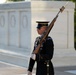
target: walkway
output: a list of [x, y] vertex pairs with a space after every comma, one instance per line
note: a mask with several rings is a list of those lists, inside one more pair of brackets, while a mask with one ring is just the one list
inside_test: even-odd
[[[60, 51], [57, 53], [54, 54], [54, 57], [52, 61], [54, 65], [54, 69], [55, 69], [55, 75], [76, 75], [76, 51], [67, 51], [65, 52], [65, 50], [63, 52], [62, 51]], [[26, 68], [20, 67], [19, 66], [13, 65], [12, 64], [8, 64], [3, 62], [0, 62], [0, 75], [27, 75], [27, 69]], [[60, 55], [60, 53], [62, 54]], [[35, 75], [35, 74], [32, 74]], [[59, 52], [60, 52], [60, 53]]]

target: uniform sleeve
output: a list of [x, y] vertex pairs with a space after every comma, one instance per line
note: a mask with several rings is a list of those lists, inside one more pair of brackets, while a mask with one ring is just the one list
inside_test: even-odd
[[[35, 60], [34, 60], [30, 57], [28, 69], [28, 71], [32, 72], [35, 62]], [[34, 51], [37, 45], [37, 39], [38, 39], [37, 37], [34, 43], [34, 47], [33, 51]]]
[[32, 72], [35, 62], [35, 59], [34, 61], [31, 57], [29, 63], [28, 71]]

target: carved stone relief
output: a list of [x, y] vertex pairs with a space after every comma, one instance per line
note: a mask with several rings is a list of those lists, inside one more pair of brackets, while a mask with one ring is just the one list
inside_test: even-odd
[[10, 20], [11, 27], [15, 27], [16, 23], [16, 20], [15, 15], [11, 15]]
[[[19, 33], [20, 37], [20, 47], [28, 49], [28, 45], [27, 45], [29, 42], [28, 38], [29, 40], [28, 33], [29, 33], [28, 28], [28, 23], [29, 19], [28, 18], [29, 14], [27, 12], [23, 11], [21, 11], [20, 14], [20, 35]], [[27, 42], [27, 43], [26, 44], [26, 42]]]
[[5, 18], [2, 14], [0, 17], [0, 26], [3, 27], [4, 27], [5, 23]]
[[22, 16], [22, 27], [25, 28], [27, 27], [28, 23], [28, 19], [26, 15]]

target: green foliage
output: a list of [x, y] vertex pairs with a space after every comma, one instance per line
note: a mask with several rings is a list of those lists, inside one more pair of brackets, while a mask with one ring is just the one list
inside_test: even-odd
[[75, 3], [75, 7], [74, 18], [74, 46], [76, 50], [76, 0], [70, 0], [73, 1]]
[[76, 2], [76, 0], [72, 0], [70, 1]]
[[74, 41], [75, 48], [76, 50], [76, 7], [75, 9], [74, 20], [74, 40], [75, 42]]

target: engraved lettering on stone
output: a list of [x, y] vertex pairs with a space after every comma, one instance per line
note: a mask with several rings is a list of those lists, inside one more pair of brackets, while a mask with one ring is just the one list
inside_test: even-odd
[[5, 19], [4, 16], [0, 16], [0, 26], [3, 27], [4, 27], [5, 23]]
[[28, 20], [26, 14], [24, 17], [23, 15], [22, 22], [22, 27], [25, 28], [26, 28], [28, 24]]
[[11, 16], [11, 22], [10, 20], [11, 24], [10, 22], [11, 26], [11, 27], [15, 27], [16, 23], [16, 19], [14, 15]]

